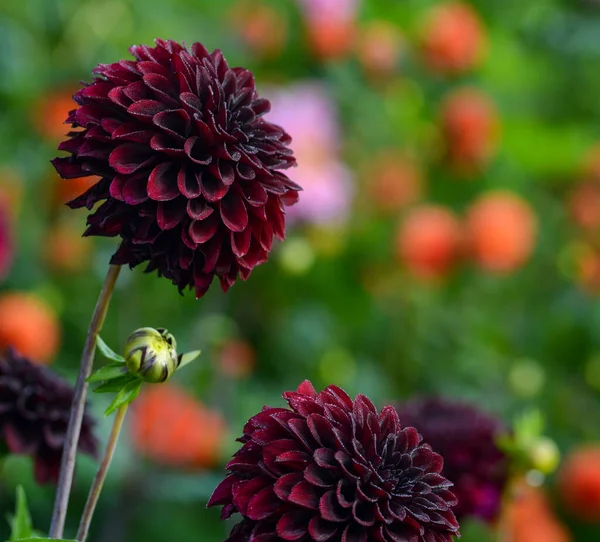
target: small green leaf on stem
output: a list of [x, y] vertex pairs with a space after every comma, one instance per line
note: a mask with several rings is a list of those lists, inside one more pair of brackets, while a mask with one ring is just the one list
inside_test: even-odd
[[101, 353], [105, 358], [110, 359], [114, 361], [125, 362], [125, 358], [119, 355], [112, 350], [103, 340], [99, 335], [97, 338], [97, 346]]
[[108, 416], [119, 408], [132, 402], [138, 395], [143, 382], [141, 379], [134, 379], [134, 380], [126, 384], [119, 392], [115, 398], [106, 410], [104, 416]]
[[114, 362], [95, 371], [87, 380], [89, 382], [100, 382], [107, 381], [115, 379], [124, 375], [128, 372], [126, 365], [122, 362]]
[[11, 535], [10, 542], [20, 540], [24, 538], [31, 537], [33, 533], [32, 520], [28, 508], [26, 495], [23, 487], [19, 485], [16, 489], [16, 502], [15, 513], [11, 523]]
[[194, 360], [199, 356], [200, 356], [201, 352], [200, 350], [193, 350], [195, 351], [188, 352], [180, 355], [180, 362], [178, 368], [179, 369], [180, 369]]
[[129, 374], [124, 375], [105, 382], [93, 390], [96, 393], [109, 393], [118, 392], [125, 386], [131, 382], [140, 380], [137, 376]]

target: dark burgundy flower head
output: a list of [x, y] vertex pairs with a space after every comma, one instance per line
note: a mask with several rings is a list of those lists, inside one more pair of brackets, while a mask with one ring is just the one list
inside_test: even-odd
[[[6, 447], [10, 453], [32, 455], [35, 463], [35, 478], [38, 483], [57, 482], [63, 445], [68, 423], [74, 392], [70, 386], [45, 367], [37, 366], [10, 348], [0, 356], [0, 448]], [[84, 415], [79, 444], [79, 451], [95, 456], [97, 451], [97, 441], [92, 432], [93, 423], [89, 416]]]
[[505, 455], [497, 446], [496, 439], [505, 430], [500, 421], [470, 405], [460, 402], [440, 398], [414, 399], [400, 406], [398, 410], [401, 422], [416, 427], [430, 445], [445, 458], [442, 474], [454, 483], [453, 490], [459, 500], [454, 511], [459, 519], [470, 516], [487, 521], [493, 521], [499, 513], [503, 491], [508, 479], [508, 465]]
[[66, 179], [92, 175], [100, 176], [98, 183], [68, 204], [73, 208], [88, 207], [104, 201], [89, 217], [85, 235], [120, 236], [122, 241], [111, 262], [115, 264], [127, 264], [132, 267], [147, 261], [146, 271], [155, 271], [170, 279], [181, 291], [189, 285], [199, 298], [207, 291], [214, 276], [218, 276], [225, 291], [240, 277], [245, 280], [255, 266], [266, 261], [274, 236], [283, 239], [285, 233], [284, 206], [296, 202], [300, 188], [281, 171], [295, 164], [288, 133], [263, 118], [270, 108], [269, 100], [258, 97], [252, 73], [242, 68], [230, 68], [219, 49], [210, 53], [198, 42], [189, 48], [172, 41], [156, 40], [156, 47], [132, 46], [129, 50], [135, 58], [97, 67], [95, 80], [75, 94], [74, 99], [80, 107], [71, 112], [67, 120], [74, 129], [58, 148], [71, 153], [71, 157], [54, 159], [53, 163], [60, 175]]
[[449, 489], [452, 484], [440, 474], [443, 458], [421, 441], [421, 437], [413, 427], [401, 427], [395, 408], [385, 406], [379, 414], [367, 396], [358, 395], [354, 401], [340, 388], [332, 386], [317, 394], [310, 382], [304, 382], [296, 391], [283, 394], [290, 408], [265, 408], [245, 425], [240, 442], [244, 444], [227, 466], [230, 473], [214, 492], [208, 506], [223, 505], [222, 516], [224, 520], [238, 511], [243, 519], [231, 532], [228, 542], [273, 542], [278, 541], [329, 542], [448, 542], [458, 535], [458, 525], [451, 508], [457, 501]]

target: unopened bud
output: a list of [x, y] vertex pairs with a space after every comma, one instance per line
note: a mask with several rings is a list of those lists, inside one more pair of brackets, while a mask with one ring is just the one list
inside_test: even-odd
[[166, 329], [145, 327], [134, 331], [127, 340], [124, 355], [127, 367], [130, 373], [140, 377], [146, 382], [155, 383], [163, 382], [170, 378], [179, 366], [182, 357], [177, 357], [175, 338]]
[[560, 453], [555, 442], [549, 438], [545, 437], [540, 437], [530, 450], [530, 457], [533, 468], [545, 475], [551, 474], [558, 466], [560, 459]]

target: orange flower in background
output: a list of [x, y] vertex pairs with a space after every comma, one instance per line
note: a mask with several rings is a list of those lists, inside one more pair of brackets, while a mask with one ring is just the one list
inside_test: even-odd
[[515, 496], [506, 509], [500, 523], [500, 528], [505, 530], [505, 539], [514, 542], [572, 542], [572, 536], [566, 528], [556, 517], [551, 509], [547, 498], [541, 489], [522, 484], [515, 492]]
[[53, 173], [52, 178], [54, 197], [56, 205], [61, 206], [78, 197], [94, 185], [101, 179], [98, 176], [82, 177], [65, 180], [60, 178], [57, 174]]
[[600, 291], [600, 254], [592, 246], [582, 245], [574, 255], [575, 262], [575, 276], [576, 280], [583, 289], [589, 293], [596, 294]]
[[565, 505], [572, 515], [587, 522], [600, 523], [600, 444], [582, 447], [571, 452], [566, 458], [559, 474], [560, 494]]
[[431, 9], [427, 16], [422, 37], [422, 51], [425, 63], [434, 72], [445, 74], [458, 74], [473, 69], [479, 65], [485, 53], [486, 43], [485, 31], [478, 15], [469, 5], [458, 2], [448, 2]]
[[448, 158], [452, 166], [460, 172], [469, 173], [484, 166], [492, 156], [495, 150], [499, 129], [498, 115], [495, 106], [488, 95], [475, 88], [466, 87], [451, 92], [442, 103], [441, 118], [442, 129]]
[[385, 20], [379, 20], [368, 23], [361, 28], [357, 37], [356, 48], [356, 52], [358, 59], [366, 73], [373, 76], [384, 76], [389, 75], [395, 72], [400, 62], [404, 44], [403, 35], [395, 25]]
[[400, 151], [388, 151], [378, 156], [368, 167], [364, 175], [372, 199], [378, 209], [385, 212], [395, 212], [416, 201], [421, 197], [424, 183], [422, 173], [415, 161], [407, 157]]
[[191, 469], [200, 469], [212, 467], [219, 463], [221, 446], [226, 432], [226, 425], [222, 416], [217, 412], [210, 410], [181, 388], [172, 384], [147, 386], [133, 404], [130, 425], [133, 446], [138, 452], [158, 463], [170, 466]]
[[247, 342], [240, 340], [231, 340], [220, 347], [217, 353], [217, 361], [219, 370], [224, 374], [235, 379], [246, 377], [252, 373], [256, 364], [256, 356], [253, 347]]
[[347, 56], [352, 49], [356, 33], [356, 26], [354, 20], [346, 19], [335, 20], [319, 18], [307, 21], [306, 35], [309, 45], [315, 56], [323, 60], [336, 60]]
[[56, 315], [48, 305], [34, 295], [21, 292], [11, 292], [0, 295], [0, 350], [12, 346], [23, 355], [38, 363], [47, 364], [51, 362], [58, 351], [61, 340], [61, 329]]
[[230, 14], [232, 26], [236, 29], [244, 44], [258, 57], [262, 59], [270, 59], [280, 55], [285, 45], [288, 34], [288, 28], [287, 21], [278, 10], [267, 4], [244, 0], [235, 4]]
[[90, 240], [86, 239], [81, 236], [79, 227], [73, 227], [72, 223], [64, 221], [57, 224], [48, 231], [43, 248], [43, 255], [50, 268], [55, 271], [65, 273], [77, 273], [82, 271], [88, 267], [90, 260], [92, 244]]
[[448, 273], [457, 260], [460, 252], [462, 239], [462, 228], [456, 216], [447, 208], [430, 204], [426, 204], [411, 210], [400, 225], [396, 237], [396, 252], [398, 257], [414, 276], [425, 279], [437, 279]]
[[470, 253], [479, 266], [488, 271], [504, 273], [513, 271], [523, 265], [531, 255], [535, 244], [537, 233], [537, 219], [529, 203], [517, 194], [510, 191], [499, 190], [486, 192], [476, 200], [467, 213], [466, 223]]
[[45, 95], [38, 101], [34, 110], [33, 124], [41, 135], [46, 138], [53, 141], [58, 141], [65, 138], [66, 134], [71, 130], [70, 126], [64, 123], [68, 116], [69, 112], [77, 107], [72, 97], [79, 88], [62, 88]]
[[600, 183], [592, 181], [587, 181], [577, 185], [571, 193], [569, 197], [568, 204], [569, 211], [572, 218], [577, 225], [587, 230], [597, 230], [600, 226]]
[[304, 16], [304, 18], [308, 43], [314, 54], [322, 60], [336, 60], [348, 56], [355, 42], [356, 30], [356, 20], [358, 12], [358, 0], [296, 0]]

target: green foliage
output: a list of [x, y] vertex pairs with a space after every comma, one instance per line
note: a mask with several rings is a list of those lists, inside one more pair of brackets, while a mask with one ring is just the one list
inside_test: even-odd
[[105, 411], [104, 415], [108, 416], [121, 407], [129, 404], [136, 398], [140, 391], [143, 383], [142, 379], [134, 378], [123, 386], [109, 406]]
[[18, 486], [16, 492], [16, 504], [15, 513], [10, 522], [11, 524], [11, 534], [9, 542], [13, 542], [18, 540], [25, 539], [32, 536], [33, 532], [32, 522], [27, 503], [27, 500], [25, 492], [22, 486]]

